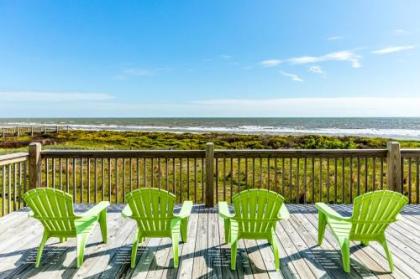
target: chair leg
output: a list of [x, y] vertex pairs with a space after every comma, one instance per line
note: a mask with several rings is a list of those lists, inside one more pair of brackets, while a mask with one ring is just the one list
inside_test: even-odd
[[324, 237], [326, 225], [327, 224], [326, 219], [326, 215], [320, 212], [318, 214], [318, 245], [321, 245]]
[[341, 247], [342, 260], [343, 264], [343, 270], [348, 273], [349, 271], [350, 273], [350, 251], [349, 240], [345, 239]]
[[269, 241], [272, 246], [274, 256], [274, 260], [275, 266], [276, 271], [279, 271], [280, 267], [279, 249], [278, 246], [279, 248], [278, 242], [275, 236], [273, 234], [269, 240]]
[[389, 265], [390, 271], [393, 272], [394, 268], [393, 260], [392, 255], [388, 247], [386, 239], [384, 238], [380, 243], [383, 247], [385, 251]]
[[136, 233], [135, 238], [132, 245], [131, 257], [131, 261], [130, 266], [132, 269], [135, 267], [136, 262], [137, 252], [138, 248], [139, 240], [141, 241], [141, 237], [142, 238], [139, 233], [138, 229], [136, 229]]
[[172, 240], [173, 258], [174, 264], [174, 268], [178, 268], [179, 262], [178, 248], [179, 244], [179, 232], [175, 231], [176, 232], [172, 232], [171, 236]]
[[77, 261], [77, 268], [80, 268], [81, 264], [82, 265], [84, 258], [84, 253], [87, 240], [87, 239], [89, 235], [88, 233], [81, 233], [77, 235], [77, 249], [76, 253]]
[[106, 214], [106, 209], [103, 209], [99, 215], [98, 223], [99, 221], [102, 237], [103, 243], [107, 243], [107, 229]]
[[36, 260], [35, 266], [37, 269], [40, 265], [41, 260], [43, 251], [46, 243], [49, 237], [47, 232], [44, 230], [43, 236], [40, 244], [38, 250]]
[[188, 218], [184, 218], [183, 220], [182, 218], [181, 225], [181, 238], [183, 243], [186, 243], [187, 241], [188, 224]]
[[235, 242], [231, 243], [231, 270], [235, 270], [236, 268], [237, 249], [237, 241], [233, 241]]
[[226, 219], [228, 218], [224, 219], [224, 231], [225, 243], [229, 243], [230, 241], [230, 219]]

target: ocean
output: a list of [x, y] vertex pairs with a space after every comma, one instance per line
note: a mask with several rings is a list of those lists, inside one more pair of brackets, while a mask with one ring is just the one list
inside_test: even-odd
[[325, 135], [348, 136], [358, 136], [379, 137], [401, 139], [413, 139], [420, 140], [420, 118], [401, 118], [394, 117], [390, 118], [0, 118], [0, 127], [23, 125], [68, 125], [70, 129], [97, 130], [142, 131], [183, 132], [190, 132], [195, 133], [210, 132], [256, 134], [301, 135], [310, 134]]

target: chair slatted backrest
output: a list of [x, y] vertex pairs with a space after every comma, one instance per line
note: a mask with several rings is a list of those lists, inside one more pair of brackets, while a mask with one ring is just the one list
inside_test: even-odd
[[73, 209], [72, 196], [60, 190], [49, 188], [36, 188], [25, 193], [23, 197], [26, 203], [34, 213], [34, 217], [41, 221], [44, 226], [49, 232], [58, 233], [72, 233], [76, 231], [74, 221], [75, 217]]
[[389, 224], [394, 221], [397, 215], [408, 201], [407, 197], [399, 193], [385, 190], [381, 190], [367, 193], [357, 197], [354, 201], [352, 220], [352, 226], [350, 234], [350, 238], [356, 240], [363, 238], [374, 238], [382, 235]]
[[132, 218], [137, 221], [140, 231], [145, 232], [170, 232], [170, 222], [174, 215], [173, 213], [175, 201], [175, 195], [164, 190], [153, 188], [144, 188], [142, 189], [134, 190], [126, 195], [126, 200], [132, 212]]
[[264, 234], [271, 233], [272, 228], [277, 223], [280, 209], [283, 204], [284, 198], [280, 195], [272, 191], [256, 189], [241, 191], [233, 197], [233, 204], [235, 212], [235, 216], [234, 218], [238, 223], [240, 233], [253, 233]]

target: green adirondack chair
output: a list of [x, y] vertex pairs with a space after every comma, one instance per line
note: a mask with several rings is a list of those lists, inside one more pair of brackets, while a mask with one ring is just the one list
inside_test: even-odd
[[80, 267], [83, 262], [85, 246], [89, 235], [96, 223], [99, 222], [101, 230], [103, 242], [106, 243], [107, 239], [106, 210], [110, 202], [101, 202], [86, 212], [79, 214], [75, 214], [73, 209], [72, 196], [60, 190], [49, 188], [38, 188], [26, 192], [23, 196], [24, 201], [30, 208], [29, 216], [33, 217], [39, 220], [44, 227], [43, 236], [37, 254], [35, 267], [39, 267], [43, 251], [47, 240], [52, 237], [58, 237], [61, 243], [71, 237], [77, 237], [77, 267]]
[[131, 268], [135, 267], [138, 245], [143, 241], [145, 237], [168, 237], [172, 239], [172, 243], [174, 263], [174, 267], [177, 268], [179, 260], [178, 249], [180, 237], [184, 243], [187, 241], [188, 220], [192, 209], [193, 204], [190, 200], [184, 202], [180, 211], [178, 214], [174, 214], [175, 195], [164, 190], [155, 188], [143, 188], [131, 192], [126, 195], [127, 206], [123, 209], [122, 213], [123, 217], [131, 218], [137, 222], [137, 229], [132, 248], [131, 259]]
[[361, 241], [362, 245], [368, 245], [370, 241], [378, 241], [384, 248], [389, 264], [391, 272], [393, 271], [393, 263], [392, 256], [386, 241], [385, 231], [389, 224], [398, 220], [400, 210], [407, 204], [408, 200], [405, 196], [399, 193], [386, 190], [381, 190], [364, 194], [359, 196], [354, 199], [353, 213], [351, 217], [344, 217], [323, 203], [315, 203], [318, 210], [318, 244], [321, 245], [324, 237], [326, 225], [328, 224], [338, 242], [341, 249], [343, 268], [345, 272], [350, 272], [350, 241]]
[[278, 245], [275, 229], [276, 223], [281, 220], [289, 218], [289, 213], [284, 203], [284, 198], [280, 195], [271, 191], [260, 189], [249, 189], [241, 192], [233, 196], [233, 203], [234, 213], [231, 213], [226, 202], [219, 202], [219, 215], [224, 221], [224, 225], [225, 241], [231, 245], [231, 269], [235, 270], [236, 266], [237, 246], [238, 239], [266, 239], [272, 246], [275, 262], [275, 268], [279, 271], [280, 265]]

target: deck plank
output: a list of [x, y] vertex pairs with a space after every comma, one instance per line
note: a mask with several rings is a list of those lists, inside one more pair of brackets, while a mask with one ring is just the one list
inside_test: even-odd
[[[289, 220], [280, 222], [276, 229], [280, 246], [281, 272], [275, 272], [273, 253], [266, 240], [240, 240], [238, 244], [237, 267], [235, 271], [230, 271], [230, 246], [225, 243], [223, 221], [218, 218], [216, 210], [202, 207], [195, 207], [189, 223], [188, 242], [179, 244], [180, 264], [179, 269], [173, 268], [173, 257], [170, 239], [148, 238], [139, 247], [135, 270], [130, 269], [130, 260], [131, 246], [136, 224], [130, 220], [122, 219], [119, 211], [113, 210], [108, 214], [108, 244], [102, 244], [99, 227], [95, 228], [89, 239], [85, 254], [85, 262], [79, 270], [75, 266], [75, 239], [70, 239], [63, 244], [54, 239], [49, 240], [39, 269], [34, 268], [36, 250], [42, 235], [42, 226], [34, 219], [28, 218], [27, 210], [18, 211], [0, 218], [0, 278], [37, 278], [42, 279], [65, 278], [140, 278], [148, 279], [155, 278], [272, 278], [378, 278], [420, 278], [420, 235], [416, 234], [420, 228], [420, 207], [412, 206], [403, 213], [400, 221], [391, 225], [387, 232], [390, 248], [393, 253], [395, 271], [391, 275], [388, 271], [388, 264], [381, 246], [375, 242], [364, 248], [357, 243], [352, 243], [352, 257], [351, 273], [347, 274], [342, 271], [341, 258], [336, 241], [328, 230], [322, 246], [317, 246], [317, 216], [315, 208], [311, 205], [288, 205], [291, 215]], [[333, 207], [345, 214], [351, 213], [351, 206], [341, 205]]]

